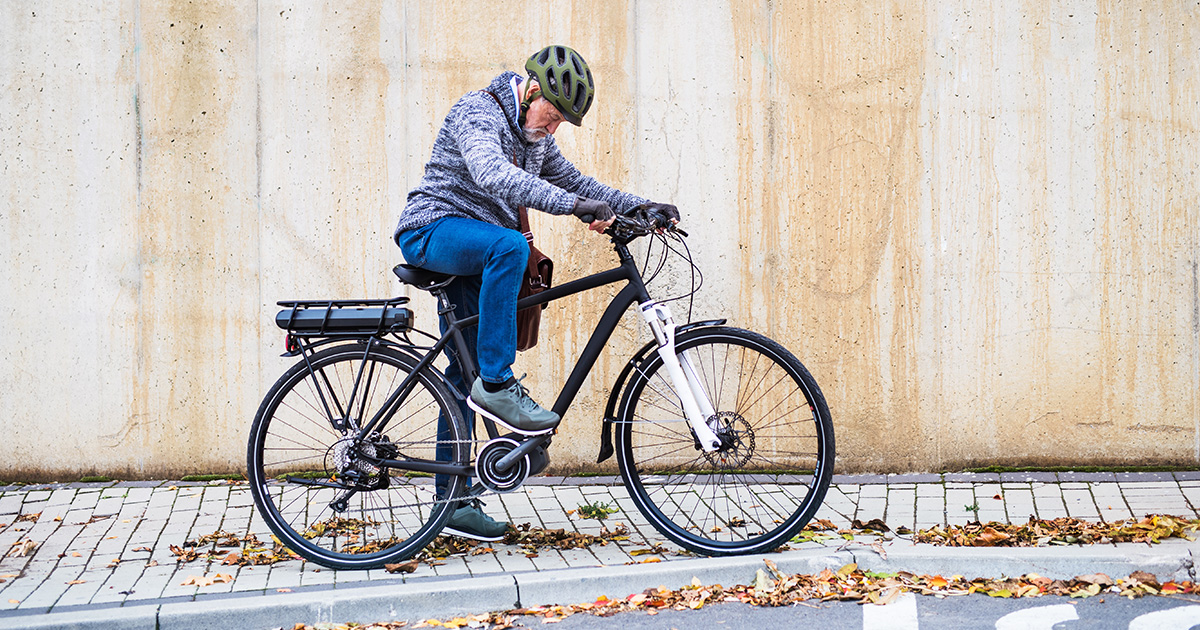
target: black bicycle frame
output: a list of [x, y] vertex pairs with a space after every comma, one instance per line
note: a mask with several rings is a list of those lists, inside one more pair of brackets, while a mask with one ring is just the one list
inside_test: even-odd
[[[633, 304], [649, 302], [650, 297], [636, 264], [624, 243], [617, 243], [615, 247], [621, 263], [618, 267], [571, 281], [519, 300], [517, 310], [540, 306], [549, 302], [625, 280], [626, 285], [610, 303], [601, 317], [551, 409], [562, 418], [570, 406], [625, 313]], [[467, 349], [462, 331], [478, 324], [478, 314], [459, 320], [454, 317], [452, 304], [440, 303], [438, 312], [446, 320], [447, 330], [432, 347], [360, 432], [360, 437], [385, 428], [386, 422], [411, 390], [419, 373], [430, 366], [448, 343], [453, 343], [464, 375], [468, 376], [467, 382], [473, 382], [478, 375], [478, 367]], [[473, 474], [473, 466], [412, 459], [408, 460], [379, 459], [378, 465], [396, 469], [456, 475]], [[500, 470], [551, 438], [551, 433], [527, 439], [498, 463]], [[492, 419], [481, 416], [490, 440], [500, 436]], [[443, 292], [439, 300], [445, 301]]]

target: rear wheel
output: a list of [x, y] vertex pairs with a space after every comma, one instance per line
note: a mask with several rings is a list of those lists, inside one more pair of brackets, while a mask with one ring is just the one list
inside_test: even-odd
[[[367, 356], [365, 343], [338, 345], [318, 352], [290, 368], [268, 392], [253, 423], [248, 450], [249, 481], [256, 505], [272, 531], [290, 549], [309, 560], [336, 569], [366, 569], [413, 556], [438, 534], [449, 516], [451, 503], [437, 498], [432, 476], [384, 468], [372, 463], [373, 458], [427, 460], [437, 460], [439, 413], [447, 418], [449, 434], [441, 437], [443, 457], [460, 464], [468, 463], [469, 439], [459, 407], [435, 373], [428, 369], [417, 374], [413, 389], [396, 407], [381, 431], [357, 440], [362, 425], [369, 421], [419, 362], [413, 357], [377, 344]], [[466, 476], [451, 476], [445, 497], [462, 494]]]
[[708, 555], [728, 555], [769, 551], [789, 541], [811, 519], [821, 505], [831, 479], [834, 457], [834, 438], [829, 409], [813, 377], [789, 351], [763, 335], [735, 328], [711, 327], [683, 332], [676, 340], [677, 354], [689, 361], [716, 412], [706, 420], [722, 443], [716, 452], [704, 452], [686, 420], [681, 401], [659, 355], [653, 354], [639, 367], [624, 394], [617, 420], [617, 454], [621, 474], [637, 507], [658, 530], [682, 547]]

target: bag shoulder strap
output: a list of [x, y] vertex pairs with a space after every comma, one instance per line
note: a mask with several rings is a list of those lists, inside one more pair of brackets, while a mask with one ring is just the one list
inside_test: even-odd
[[[526, 206], [519, 206], [518, 210], [519, 220], [519, 229], [523, 234], [528, 242], [533, 243], [532, 235], [528, 217], [528, 212]], [[498, 96], [489, 90], [481, 90], [490, 96], [494, 99], [504, 115], [506, 116], [503, 106]], [[512, 160], [514, 166], [518, 165], [514, 149]]]

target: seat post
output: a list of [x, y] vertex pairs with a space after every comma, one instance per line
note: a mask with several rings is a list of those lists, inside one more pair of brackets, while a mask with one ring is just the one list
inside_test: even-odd
[[438, 314], [443, 317], [449, 316], [451, 322], [457, 321], [452, 314], [456, 306], [450, 301], [444, 287], [437, 287], [429, 290], [436, 299], [438, 303]]

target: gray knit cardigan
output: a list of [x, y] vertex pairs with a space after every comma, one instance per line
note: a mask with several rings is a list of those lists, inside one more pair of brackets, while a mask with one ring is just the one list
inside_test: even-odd
[[450, 110], [437, 137], [422, 180], [410, 193], [394, 234], [422, 227], [442, 217], [453, 216], [471, 218], [514, 229], [518, 228], [518, 206], [525, 206], [556, 215], [570, 214], [578, 196], [605, 201], [617, 211], [622, 212], [647, 201], [640, 197], [619, 191], [584, 175], [562, 155], [552, 135], [533, 143], [526, 142], [517, 123], [517, 104], [512, 85], [517, 73], [505, 72], [495, 78], [487, 89], [499, 98], [500, 105], [484, 91], [473, 91], [460, 98]]

